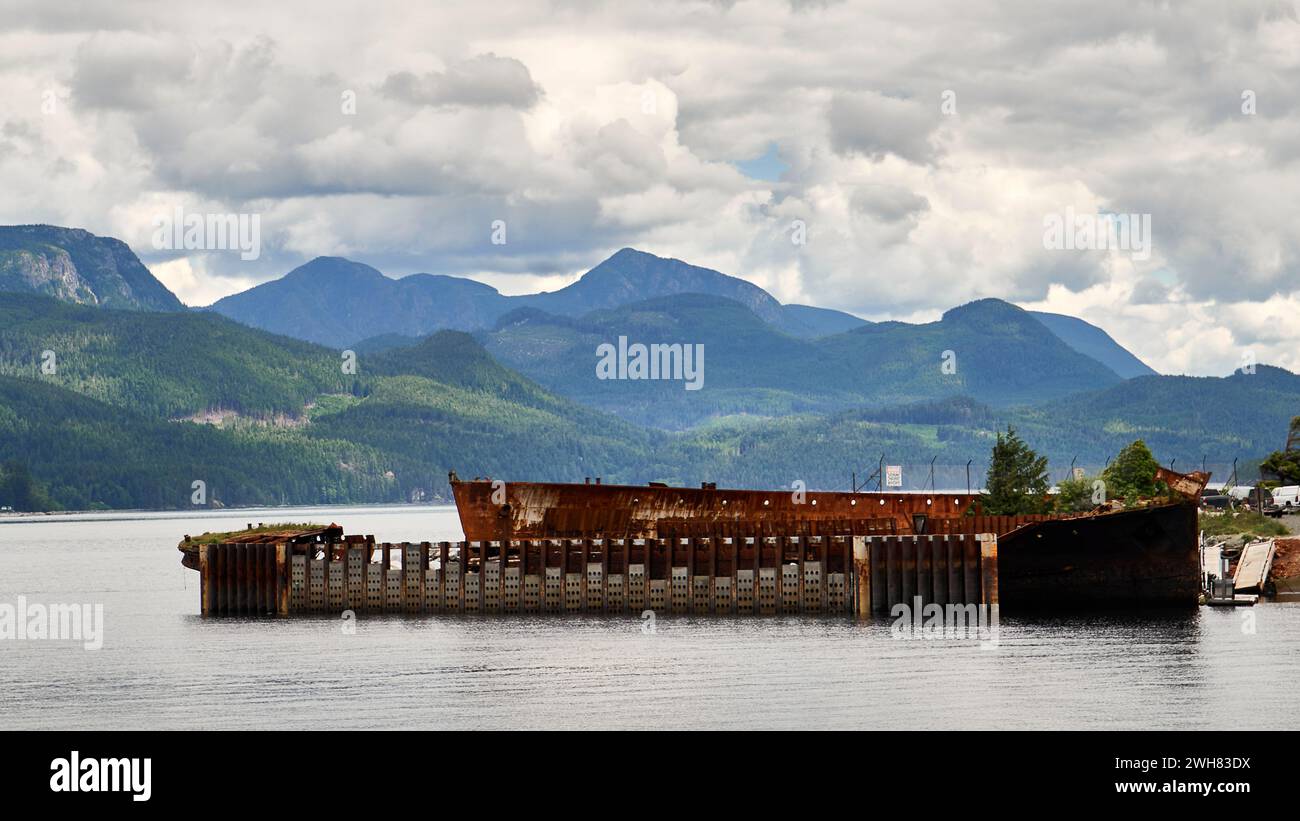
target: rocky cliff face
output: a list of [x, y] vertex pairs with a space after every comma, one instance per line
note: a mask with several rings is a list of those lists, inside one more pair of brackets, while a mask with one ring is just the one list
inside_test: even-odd
[[46, 253], [23, 250], [14, 251], [0, 255], [0, 283], [5, 290], [28, 291], [58, 298], [65, 301], [86, 304], [99, 304], [99, 299], [92, 287], [80, 276], [66, 251], [52, 248]]
[[174, 311], [186, 308], [140, 261], [130, 249], [119, 240], [97, 236], [83, 230], [41, 225], [0, 227], [0, 291], [35, 293], [74, 303], [125, 309]]

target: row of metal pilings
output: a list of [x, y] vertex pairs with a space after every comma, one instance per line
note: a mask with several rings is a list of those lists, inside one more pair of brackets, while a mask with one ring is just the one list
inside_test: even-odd
[[365, 541], [328, 544], [216, 544], [198, 549], [202, 614], [243, 616], [356, 613], [448, 614], [461, 613], [680, 613], [720, 615], [765, 615], [799, 613], [867, 616], [890, 612], [899, 604], [994, 605], [998, 603], [997, 538], [992, 534], [938, 534], [932, 535], [657, 539], [638, 540], [564, 539], [511, 542], [411, 543], [377, 544]]

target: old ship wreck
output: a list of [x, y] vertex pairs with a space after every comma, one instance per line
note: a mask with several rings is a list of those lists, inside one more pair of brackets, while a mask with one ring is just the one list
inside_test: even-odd
[[1125, 508], [1119, 503], [1074, 515], [991, 516], [981, 513], [978, 495], [955, 493], [774, 491], [629, 485], [514, 482], [450, 478], [465, 542], [377, 544], [372, 536], [344, 535], [341, 527], [238, 533], [211, 544], [185, 539], [180, 546], [186, 566], [200, 570], [202, 613], [243, 615], [340, 612], [419, 613], [676, 612], [721, 615], [792, 613], [887, 614], [896, 604], [991, 605], [1007, 609], [1196, 606], [1202, 583], [1197, 508], [1209, 474], [1161, 470], [1157, 478], [1169, 488], [1168, 496]]

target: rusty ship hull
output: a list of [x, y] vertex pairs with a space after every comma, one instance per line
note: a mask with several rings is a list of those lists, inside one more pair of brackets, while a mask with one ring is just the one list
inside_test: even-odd
[[824, 535], [932, 532], [929, 522], [965, 518], [976, 497], [957, 493], [859, 493], [774, 491], [595, 484], [472, 481], [452, 481], [453, 493], [466, 539], [473, 540], [560, 538], [666, 538], [677, 535], [689, 536]]
[[1200, 592], [1198, 521], [1198, 509], [1194, 502], [1182, 501], [1085, 516], [1044, 520], [999, 535], [1000, 591], [1006, 602], [1020, 608], [1076, 608], [1106, 605], [1118, 607], [1141, 605], [1195, 606]]
[[[976, 495], [962, 493], [804, 492], [628, 485], [471, 481], [451, 481], [464, 536], [471, 542], [562, 538], [665, 539], [680, 537], [756, 537], [760, 536], [915, 535], [990, 533], [997, 534], [1003, 605], [1019, 608], [1042, 607], [1196, 605], [1200, 583], [1196, 494], [1206, 478], [1198, 475], [1178, 489], [1194, 491], [1173, 501], [1122, 510], [1063, 516], [982, 516]], [[1182, 476], [1161, 471], [1172, 488]]]

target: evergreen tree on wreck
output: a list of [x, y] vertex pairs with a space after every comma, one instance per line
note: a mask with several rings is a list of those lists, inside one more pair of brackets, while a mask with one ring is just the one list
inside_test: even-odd
[[1160, 465], [1142, 439], [1138, 439], [1124, 448], [1112, 463], [1102, 472], [1102, 478], [1105, 483], [1107, 498], [1120, 499], [1131, 505], [1141, 498], [1151, 498], [1162, 494], [1166, 489], [1162, 483], [1157, 483], [1155, 476]]
[[998, 432], [986, 480], [986, 490], [981, 494], [980, 505], [983, 513], [989, 515], [1016, 515], [1045, 513], [1049, 506], [1047, 496], [1050, 485], [1047, 473], [1047, 459], [1038, 455], [1017, 435], [1013, 427], [1009, 425], [1005, 434]]

